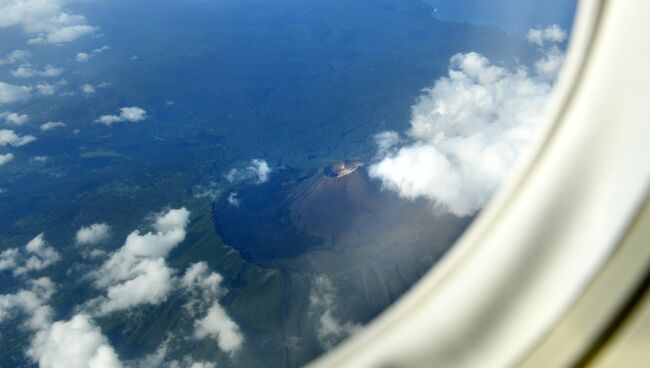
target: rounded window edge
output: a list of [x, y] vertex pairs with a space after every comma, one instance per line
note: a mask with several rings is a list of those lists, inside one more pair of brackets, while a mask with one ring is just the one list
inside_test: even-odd
[[[616, 124], [612, 124], [612, 110], [630, 108], [643, 109], [638, 88], [648, 88], [642, 81], [635, 81], [624, 71], [622, 76], [603, 72], [605, 64], [617, 63], [630, 52], [617, 52], [627, 45], [620, 38], [625, 32], [642, 35], [648, 26], [643, 23], [644, 5], [620, 2], [582, 1], [579, 5], [565, 65], [546, 112], [546, 122], [536, 141], [527, 151], [493, 200], [446, 256], [394, 305], [377, 318], [361, 333], [311, 364], [316, 367], [341, 366], [477, 366], [508, 366], [521, 361], [568, 310], [584, 288], [597, 274], [633, 219], [639, 201], [645, 198], [650, 172], [638, 158], [650, 156], [643, 138], [650, 135], [642, 120], [648, 117], [647, 111], [627, 111]], [[647, 47], [642, 44], [634, 51], [640, 55], [631, 66], [640, 66], [650, 58]], [[603, 105], [609, 87], [625, 93], [612, 97], [613, 103]], [[551, 286], [562, 282], [562, 277], [571, 277], [558, 291]], [[592, 251], [587, 260], [575, 261], [584, 251]], [[603, 167], [584, 160], [589, 152], [594, 162], [605, 162]], [[608, 171], [614, 170], [619, 176], [607, 178]], [[560, 270], [557, 275], [543, 275], [550, 270]], [[593, 152], [585, 151], [591, 143]], [[521, 326], [531, 320], [533, 325]]]

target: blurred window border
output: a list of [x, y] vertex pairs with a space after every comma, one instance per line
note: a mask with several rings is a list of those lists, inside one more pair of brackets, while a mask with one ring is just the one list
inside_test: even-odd
[[[448, 367], [571, 366], [585, 361], [595, 345], [619, 315], [623, 306], [645, 275], [650, 261], [650, 251], [641, 252], [633, 234], [650, 188], [650, 73], [644, 72], [650, 62], [650, 25], [646, 17], [650, 12], [650, 1], [579, 1], [564, 67], [546, 112], [544, 127], [492, 201], [447, 255], [398, 301], [362, 331], [312, 363], [312, 367], [380, 367], [405, 366]], [[614, 275], [625, 273], [627, 277], [606, 277], [607, 272]], [[584, 310], [593, 312], [586, 319]]]

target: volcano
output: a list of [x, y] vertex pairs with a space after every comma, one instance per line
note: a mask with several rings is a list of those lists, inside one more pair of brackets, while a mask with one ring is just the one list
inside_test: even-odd
[[[423, 201], [409, 201], [381, 189], [380, 184], [369, 177], [362, 161], [340, 161], [322, 169], [300, 170], [286, 168], [276, 170], [269, 181], [263, 184], [244, 183], [223, 194], [215, 204], [213, 216], [216, 229], [225, 242], [237, 249], [244, 258], [264, 264], [273, 263], [291, 264], [291, 259], [303, 258], [309, 254], [310, 263], [321, 262], [314, 260], [315, 254], [327, 258], [329, 263], [342, 264], [369, 252], [383, 252], [377, 257], [369, 257], [376, 260], [420, 252], [430, 255], [440, 250], [440, 244], [448, 245], [465, 227], [468, 221], [446, 214], [435, 214], [430, 203]], [[343, 253], [347, 255], [338, 259]]]

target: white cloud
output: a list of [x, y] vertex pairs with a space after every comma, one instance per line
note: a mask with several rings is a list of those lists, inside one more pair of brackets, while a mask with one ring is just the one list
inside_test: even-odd
[[[494, 65], [485, 57], [477, 53], [457, 54], [452, 59], [448, 76], [438, 80], [432, 88], [425, 90], [412, 108], [411, 127], [407, 134], [408, 142], [386, 148], [386, 144], [379, 140], [381, 160], [370, 167], [370, 175], [381, 180], [384, 188], [395, 191], [401, 196], [408, 199], [425, 198], [431, 200], [436, 206], [459, 216], [472, 215], [483, 207], [513, 164], [519, 153], [529, 142], [539, 122], [563, 56], [555, 46], [546, 50], [532, 73], [525, 66], [519, 66], [511, 70]], [[547, 42], [562, 39], [557, 34], [543, 38]]]
[[76, 61], [79, 62], [87, 62], [95, 55], [103, 53], [104, 51], [111, 50], [109, 46], [106, 45], [102, 47], [95, 49], [91, 52], [89, 53], [85, 52], [81, 52], [77, 53], [76, 57]]
[[[35, 85], [34, 88], [37, 93], [44, 96], [51, 96], [55, 94], [61, 87], [67, 85], [67, 80], [61, 80], [53, 84], [51, 84], [46, 82]], [[72, 92], [68, 92], [61, 95], [68, 95]]]
[[375, 141], [378, 147], [377, 156], [382, 157], [386, 155], [392, 151], [398, 144], [402, 143], [402, 140], [397, 132], [393, 131], [385, 131], [375, 135]]
[[216, 301], [209, 309], [207, 315], [203, 318], [195, 322], [195, 338], [200, 339], [208, 337], [215, 339], [220, 349], [226, 352], [233, 353], [240, 349], [244, 341], [243, 335], [240, 331], [239, 327], [227, 314], [221, 305]]
[[238, 193], [236, 192], [230, 192], [227, 198], [227, 202], [232, 206], [239, 207], [241, 201], [238, 197]]
[[25, 327], [34, 331], [39, 330], [46, 327], [50, 324], [52, 312], [51, 308], [46, 304], [55, 290], [55, 287], [49, 278], [44, 277], [34, 280], [30, 280], [31, 288], [21, 290], [14, 294], [10, 294], [0, 295], [0, 323], [7, 318], [18, 313], [26, 314], [29, 317], [25, 323]]
[[225, 176], [228, 181], [231, 182], [246, 180], [254, 180], [256, 184], [262, 184], [267, 182], [272, 171], [268, 164], [265, 160], [253, 159], [250, 165], [241, 170], [234, 168], [229, 171]]
[[127, 121], [135, 122], [140, 121], [146, 119], [146, 112], [144, 109], [137, 107], [125, 107], [120, 109], [121, 110], [120, 115], [121, 118]]
[[10, 65], [20, 61], [23, 61], [28, 58], [31, 54], [29, 51], [25, 50], [13, 50], [4, 57], [5, 58], [0, 59], [0, 65]]
[[122, 365], [117, 354], [106, 337], [102, 333], [100, 328], [96, 326], [90, 317], [84, 314], [78, 314], [68, 321], [59, 321], [38, 332], [34, 338], [28, 351], [28, 356], [42, 368], [120, 368]]
[[2, 112], [4, 113], [0, 113], [0, 117], [4, 119], [5, 123], [20, 126], [26, 123], [29, 119], [28, 115], [24, 114], [20, 114], [13, 112]]
[[138, 360], [133, 366], [140, 368], [155, 368], [170, 367], [170, 364], [166, 364], [167, 355], [169, 342], [169, 336], [156, 350], [155, 352], [148, 354], [144, 357]]
[[47, 65], [44, 69], [40, 70], [36, 69], [32, 65], [28, 64], [22, 64], [16, 69], [10, 71], [11, 75], [17, 78], [22, 78], [45, 77], [56, 77], [60, 76], [63, 72], [63, 68], [58, 68], [51, 65]]
[[97, 28], [87, 25], [85, 17], [74, 14], [70, 14], [64, 11], [63, 6], [69, 1], [63, 0], [5, 0], [0, 3], [0, 28], [16, 26], [21, 27], [24, 32], [31, 37], [29, 43], [35, 44], [44, 43], [63, 43], [72, 41], [82, 36], [95, 32]]
[[554, 25], [550, 25], [545, 28], [531, 29], [528, 32], [527, 37], [528, 41], [535, 44], [539, 46], [543, 46], [547, 43], [557, 43], [565, 41], [567, 39], [567, 35], [566, 31], [562, 29], [559, 25], [555, 24]]
[[167, 355], [170, 343], [170, 338], [168, 337], [159, 347], [155, 352], [147, 355], [143, 358], [130, 365], [139, 368], [216, 368], [216, 364], [202, 361], [196, 361], [190, 356], [185, 356], [181, 361], [168, 359]]
[[223, 279], [223, 277], [219, 274], [214, 272], [210, 272], [206, 262], [198, 262], [191, 265], [186, 271], [181, 282], [183, 287], [192, 292], [200, 292], [205, 299], [211, 300], [216, 298], [220, 293], [220, 285]]
[[31, 160], [32, 162], [41, 163], [47, 162], [48, 158], [48, 156], [34, 156]]
[[310, 306], [309, 313], [314, 316], [318, 316], [316, 331], [318, 340], [324, 348], [329, 349], [346, 337], [358, 331], [362, 326], [351, 322], [342, 322], [335, 318], [334, 313], [336, 307], [335, 298], [335, 289], [333, 284], [327, 276], [320, 275], [315, 277], [310, 294]]
[[188, 366], [190, 368], [215, 368], [217, 367], [216, 363], [206, 362], [202, 361], [198, 362], [193, 362], [192, 360], [190, 363], [185, 366]]
[[269, 166], [266, 161], [262, 160], [255, 159], [251, 161], [252, 165], [248, 167], [254, 172], [257, 177], [257, 183], [259, 184], [264, 183], [268, 181], [271, 170]]
[[95, 245], [103, 242], [107, 240], [110, 236], [110, 226], [104, 223], [96, 223], [86, 227], [82, 227], [77, 231], [76, 236], [76, 243], [82, 245]]
[[0, 147], [10, 145], [16, 147], [22, 146], [32, 142], [37, 139], [33, 136], [29, 135], [25, 135], [21, 136], [17, 134], [12, 130], [2, 129], [0, 132]]
[[110, 50], [110, 47], [107, 45], [105, 45], [101, 47], [93, 50], [92, 53], [95, 54], [99, 54], [104, 52]]
[[66, 124], [62, 122], [54, 122], [50, 121], [41, 125], [40, 128], [41, 131], [47, 131], [58, 128], [67, 126], [66, 125]]
[[191, 295], [191, 299], [186, 303], [185, 308], [192, 315], [205, 314], [203, 318], [195, 321], [195, 339], [212, 338], [216, 340], [219, 348], [226, 352], [233, 353], [239, 350], [243, 344], [244, 338], [238, 326], [228, 315], [223, 307], [219, 304], [218, 300], [225, 292], [221, 286], [223, 279], [221, 275], [208, 269], [207, 263], [199, 262], [191, 265], [186, 271], [181, 281], [181, 285], [187, 293]]
[[125, 120], [116, 115], [101, 115], [96, 121], [96, 122], [109, 126], [115, 123], [124, 121]]
[[192, 297], [186, 304], [184, 308], [194, 315], [202, 312], [204, 313], [208, 306], [214, 301], [214, 302], [225, 293], [221, 286], [223, 279], [221, 275], [215, 272], [210, 272], [206, 262], [199, 262], [191, 265], [186, 271], [181, 280], [180, 286]]
[[0, 154], [0, 166], [2, 166], [6, 164], [14, 159], [14, 155], [10, 153], [6, 154]]
[[85, 52], [78, 52], [75, 58], [77, 62], [86, 62], [90, 60], [91, 55]]
[[39, 37], [30, 39], [29, 43], [33, 44], [52, 43], [57, 44], [61, 43], [65, 43], [73, 41], [82, 36], [90, 34], [96, 31], [98, 29], [92, 26], [84, 25], [72, 25], [74, 26], [69, 26], [58, 29], [48, 34], [46, 38], [41, 38]]
[[16, 248], [9, 248], [0, 253], [0, 271], [8, 270], [12, 270], [17, 267], [20, 255], [20, 251]]
[[80, 89], [81, 91], [86, 94], [92, 94], [96, 92], [95, 88], [91, 85], [89, 84], [85, 84], [80, 87]]
[[99, 305], [99, 312], [103, 314], [122, 309], [127, 309], [140, 304], [157, 304], [165, 300], [171, 289], [173, 271], [166, 266], [164, 259], [168, 253], [185, 239], [186, 229], [189, 222], [189, 211], [184, 208], [170, 210], [157, 215], [153, 227], [156, 231], [143, 234], [136, 230], [129, 234], [123, 246], [110, 257], [94, 275], [98, 287], [107, 289], [107, 295], [93, 302]]
[[12, 270], [14, 275], [21, 275], [31, 271], [39, 271], [59, 261], [61, 257], [55, 249], [47, 245], [43, 234], [39, 234], [26, 244], [24, 252], [21, 253], [18, 248], [11, 248], [0, 253], [0, 271], [7, 270]]
[[540, 78], [544, 78], [552, 83], [560, 71], [560, 69], [564, 62], [564, 54], [557, 46], [552, 46], [546, 51], [544, 56], [540, 59], [536, 61], [534, 65], [536, 73]]
[[193, 189], [193, 197], [199, 199], [208, 198], [213, 201], [218, 198], [221, 192], [217, 183], [212, 180], [209, 184], [203, 185], [196, 185]]
[[43, 70], [39, 72], [40, 77], [41, 76], [48, 77], [55, 77], [60, 76], [63, 72], [63, 68], [57, 68], [50, 65], [47, 65]]
[[150, 304], [155, 305], [160, 303], [166, 299], [171, 290], [172, 275], [172, 271], [165, 263], [164, 259], [161, 257], [153, 260], [147, 259], [142, 260], [137, 263], [129, 270], [129, 274], [125, 281], [108, 287], [106, 300], [101, 304], [99, 312], [105, 314], [115, 311], [128, 309], [143, 304]]
[[52, 247], [48, 246], [44, 238], [44, 234], [41, 233], [27, 243], [25, 247], [25, 253], [28, 258], [20, 265], [13, 270], [14, 275], [20, 275], [32, 271], [39, 271], [59, 261], [60, 257], [59, 253]]
[[27, 86], [19, 86], [2, 82], [0, 82], [0, 104], [4, 104], [17, 102], [24, 101], [30, 98], [32, 90], [32, 88]]
[[99, 117], [96, 121], [109, 126], [115, 123], [124, 121], [135, 122], [141, 121], [147, 118], [145, 110], [141, 108], [137, 107], [124, 107], [120, 109], [120, 115], [103, 115]]
[[47, 83], [42, 83], [35, 86], [37, 92], [42, 95], [45, 96], [49, 96], [53, 95], [57, 92], [59, 85], [55, 85]]

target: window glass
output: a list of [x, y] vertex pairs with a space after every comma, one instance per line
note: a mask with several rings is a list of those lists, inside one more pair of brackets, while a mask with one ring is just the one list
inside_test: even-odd
[[572, 1], [392, 0], [8, 0], [0, 1], [0, 342], [0, 367], [40, 366], [231, 367], [301, 366], [343, 341], [392, 304], [443, 256], [487, 203], [534, 134], [564, 58], [575, 7]]

